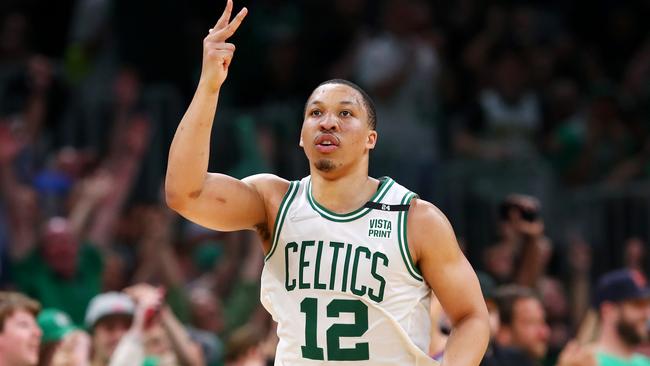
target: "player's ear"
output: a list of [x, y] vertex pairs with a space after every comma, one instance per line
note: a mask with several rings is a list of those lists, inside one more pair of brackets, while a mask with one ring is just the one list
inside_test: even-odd
[[371, 130], [368, 135], [366, 145], [366, 147], [370, 150], [374, 149], [375, 146], [377, 141], [378, 136], [376, 131], [375, 130]]

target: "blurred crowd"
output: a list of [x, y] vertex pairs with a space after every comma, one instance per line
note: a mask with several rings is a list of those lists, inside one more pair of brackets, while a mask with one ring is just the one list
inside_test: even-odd
[[[316, 84], [333, 77], [352, 80], [368, 91], [377, 105], [379, 142], [371, 158], [371, 175], [389, 175], [447, 212], [466, 253], [479, 275], [495, 324], [485, 365], [647, 365], [634, 352], [648, 353], [649, 314], [644, 276], [650, 263], [646, 252], [650, 231], [650, 38], [645, 25], [650, 17], [649, 1], [541, 1], [309, 0], [241, 0], [234, 7], [247, 6], [251, 12], [232, 41], [238, 47], [221, 98], [212, 140], [210, 169], [239, 177], [269, 171], [292, 180], [306, 175], [309, 167], [297, 143], [305, 100]], [[202, 40], [224, 6], [220, 1], [90, 0], [8, 0], [0, 2], [0, 288], [10, 292], [0, 292], [0, 359], [40, 349], [40, 365], [259, 365], [272, 362], [276, 339], [273, 322], [259, 304], [259, 275], [264, 261], [258, 240], [252, 233], [216, 233], [187, 222], [167, 209], [160, 193], [170, 141], [199, 77]], [[439, 357], [449, 328], [434, 301], [432, 311], [436, 323], [430, 354]], [[8, 359], [6, 365], [32, 365], [35, 360]], [[13, 323], [22, 330], [12, 336]]]

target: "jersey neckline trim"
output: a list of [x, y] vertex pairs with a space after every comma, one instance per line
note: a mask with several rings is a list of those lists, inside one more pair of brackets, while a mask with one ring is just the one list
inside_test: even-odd
[[[307, 183], [306, 193], [308, 201], [312, 208], [324, 218], [336, 222], [345, 222], [352, 221], [364, 216], [372, 210], [371, 208], [365, 206], [365, 205], [351, 212], [345, 214], [341, 214], [331, 211], [320, 204], [315, 200], [312, 194], [311, 177]], [[394, 183], [393, 179], [389, 177], [380, 177], [380, 184], [377, 190], [371, 198], [369, 202], [380, 202], [391, 188]]]

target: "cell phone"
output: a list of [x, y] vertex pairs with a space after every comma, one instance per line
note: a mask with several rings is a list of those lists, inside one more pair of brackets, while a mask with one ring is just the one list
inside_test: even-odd
[[146, 311], [144, 317], [144, 327], [145, 329], [149, 329], [154, 323], [160, 312], [160, 307], [153, 307], [146, 309]]
[[161, 309], [164, 304], [164, 300], [166, 293], [166, 289], [160, 286], [159, 291], [163, 300], [159, 305], [155, 307], [151, 307], [146, 310], [144, 317], [144, 328], [147, 329], [152, 326], [159, 316]]

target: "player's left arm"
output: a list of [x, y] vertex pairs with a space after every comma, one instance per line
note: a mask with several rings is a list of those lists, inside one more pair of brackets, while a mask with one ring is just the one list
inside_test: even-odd
[[453, 326], [452, 331], [445, 348], [442, 365], [465, 366], [475, 366], [479, 364], [486, 350], [489, 339], [488, 313], [475, 272], [461, 251], [450, 223], [442, 212], [429, 202], [417, 199], [412, 202], [409, 212], [407, 228], [409, 246], [413, 260], [419, 267], [425, 280], [434, 291]]

